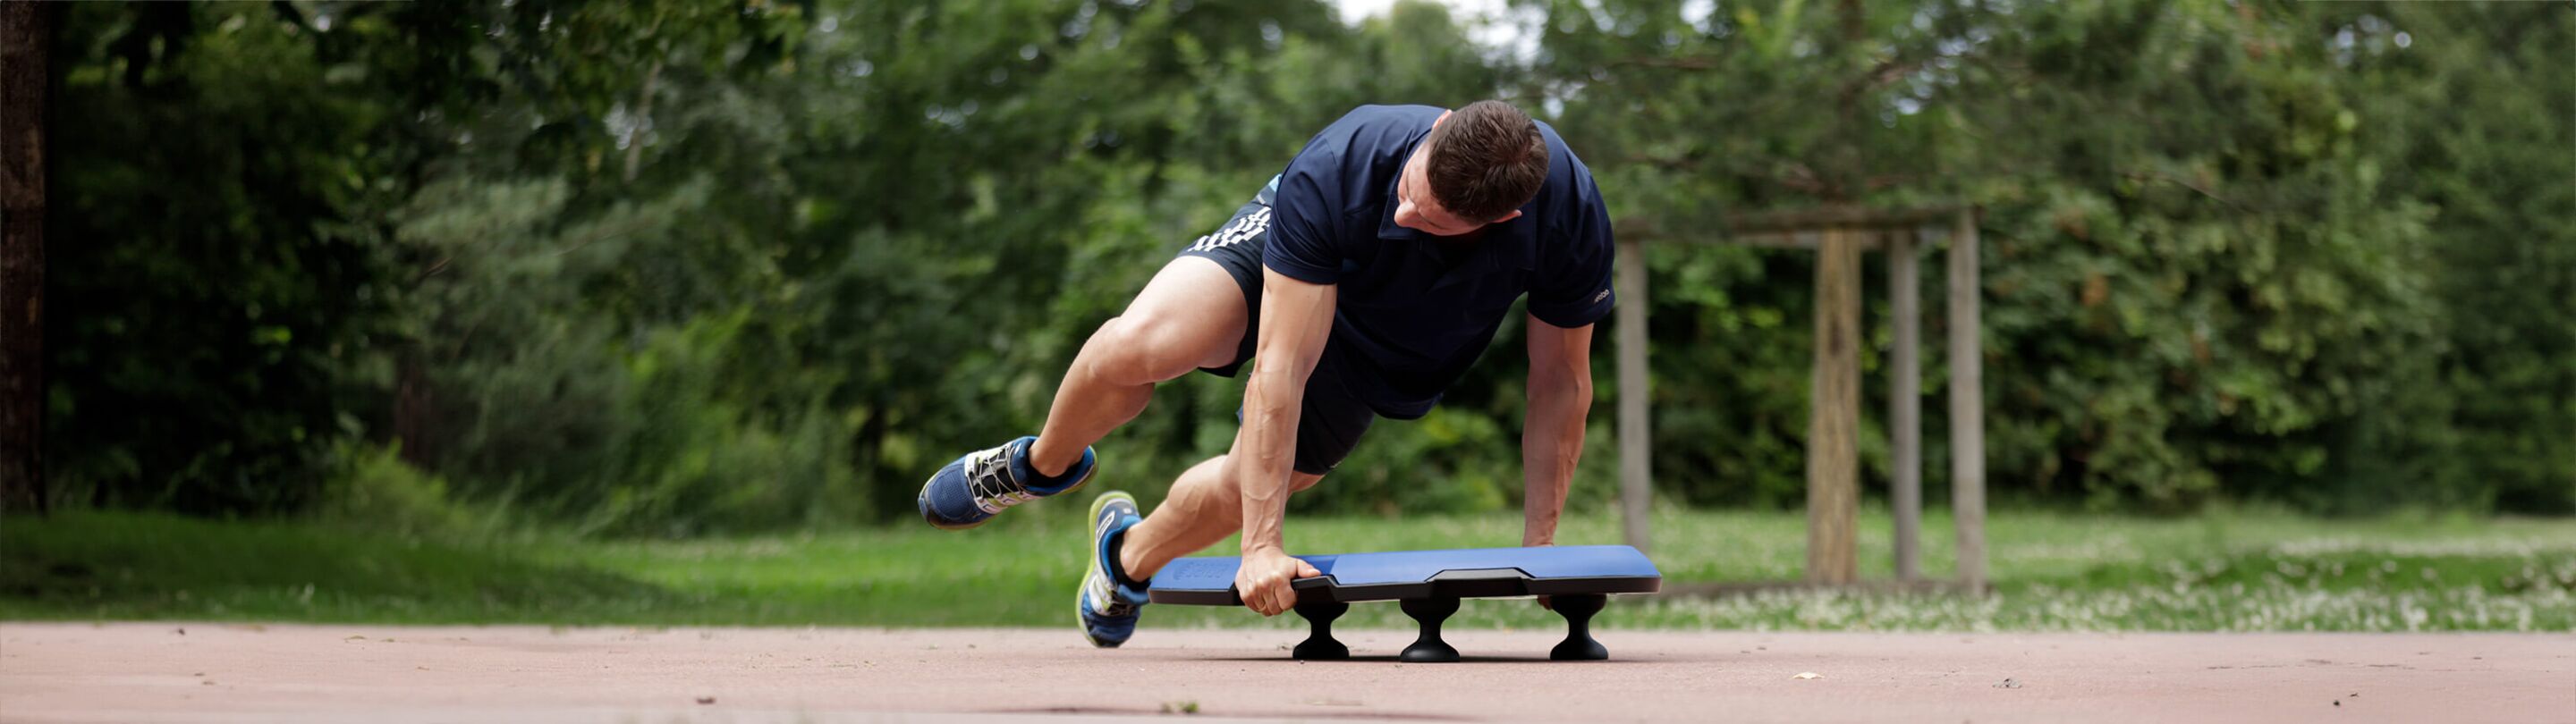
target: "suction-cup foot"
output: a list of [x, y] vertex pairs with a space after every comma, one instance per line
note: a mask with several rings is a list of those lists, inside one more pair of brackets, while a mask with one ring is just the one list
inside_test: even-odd
[[1401, 661], [1420, 663], [1455, 662], [1461, 659], [1458, 651], [1441, 639], [1441, 624], [1459, 609], [1458, 599], [1450, 597], [1406, 599], [1401, 602], [1401, 610], [1420, 624], [1420, 633], [1416, 641], [1403, 650], [1400, 656]]
[[1302, 597], [1293, 609], [1310, 623], [1310, 636], [1293, 649], [1292, 657], [1299, 660], [1343, 660], [1349, 657], [1349, 648], [1334, 638], [1331, 631], [1331, 623], [1349, 609], [1347, 603], [1306, 599]]
[[1592, 617], [1606, 606], [1607, 595], [1562, 595], [1553, 597], [1551, 603], [1554, 610], [1566, 619], [1568, 626], [1568, 637], [1551, 650], [1551, 660], [1604, 660], [1608, 658], [1607, 648], [1591, 637], [1589, 625]]

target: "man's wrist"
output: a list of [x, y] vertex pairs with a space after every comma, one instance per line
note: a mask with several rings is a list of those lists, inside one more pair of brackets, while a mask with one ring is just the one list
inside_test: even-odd
[[1554, 541], [1555, 526], [1552, 522], [1543, 524], [1533, 521], [1525, 526], [1523, 541], [1524, 547], [1552, 545]]

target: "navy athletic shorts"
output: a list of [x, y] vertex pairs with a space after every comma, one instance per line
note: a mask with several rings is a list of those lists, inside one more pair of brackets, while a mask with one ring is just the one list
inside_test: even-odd
[[[1377, 416], [1371, 407], [1350, 393], [1343, 379], [1351, 365], [1339, 361], [1329, 345], [1308, 381], [1303, 397], [1293, 467], [1297, 472], [1320, 475], [1328, 472], [1346, 458]], [[1178, 254], [1214, 260], [1234, 278], [1246, 304], [1249, 322], [1232, 363], [1201, 370], [1216, 375], [1232, 378], [1255, 353], [1263, 284], [1263, 249], [1267, 243], [1272, 201], [1277, 182], [1276, 178], [1215, 232], [1199, 238]]]

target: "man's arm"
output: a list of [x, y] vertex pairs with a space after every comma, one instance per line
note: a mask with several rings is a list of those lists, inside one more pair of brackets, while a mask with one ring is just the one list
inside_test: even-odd
[[1309, 565], [1285, 554], [1282, 526], [1290, 484], [1303, 391], [1329, 336], [1338, 287], [1302, 281], [1265, 268], [1257, 348], [1243, 406], [1243, 423], [1227, 465], [1242, 499], [1241, 563], [1235, 584], [1246, 605], [1268, 617], [1290, 609], [1296, 601], [1290, 581], [1319, 574]]
[[1552, 545], [1571, 479], [1583, 449], [1586, 417], [1593, 395], [1589, 361], [1593, 324], [1568, 329], [1550, 325], [1533, 316], [1528, 319], [1529, 378], [1527, 385], [1528, 406], [1524, 423], [1525, 515], [1524, 546]]

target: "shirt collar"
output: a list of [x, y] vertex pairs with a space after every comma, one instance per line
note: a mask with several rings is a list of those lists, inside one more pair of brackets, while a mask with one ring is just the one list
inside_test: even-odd
[[[1524, 270], [1534, 269], [1536, 256], [1535, 214], [1538, 198], [1534, 198], [1520, 209], [1522, 215], [1509, 221], [1487, 226], [1484, 237], [1475, 241], [1476, 247], [1469, 260], [1446, 273], [1436, 286], [1448, 286], [1471, 277], [1508, 268]], [[1378, 239], [1414, 245], [1439, 242], [1431, 235], [1396, 224], [1393, 216], [1400, 203], [1396, 190], [1402, 176], [1401, 169], [1385, 186], [1378, 221]], [[1407, 145], [1400, 157], [1408, 160], [1428, 133], [1428, 127]], [[1544, 187], [1538, 197], [1546, 196]]]
[[[1486, 227], [1484, 236], [1471, 242], [1475, 245], [1469, 258], [1444, 273], [1434, 288], [1445, 287], [1507, 269], [1532, 270], [1536, 265], [1536, 231], [1530, 209], [1525, 207], [1521, 217]], [[1428, 245], [1444, 243], [1431, 235], [1394, 224], [1391, 210], [1381, 216], [1378, 237], [1384, 242], [1400, 245], [1404, 253], [1433, 253]]]

